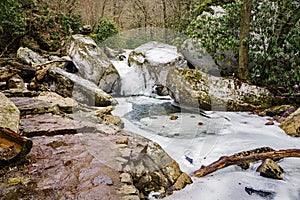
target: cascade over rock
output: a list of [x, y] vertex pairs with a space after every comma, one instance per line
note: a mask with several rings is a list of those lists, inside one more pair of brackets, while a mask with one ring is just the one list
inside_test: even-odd
[[244, 83], [234, 79], [229, 79], [212, 76], [195, 69], [185, 69], [173, 68], [168, 73], [166, 86], [168, 89], [170, 94], [174, 101], [182, 106], [204, 109], [205, 110], [251, 111], [260, 108], [266, 108], [271, 106], [273, 95], [266, 89]]
[[118, 72], [105, 54], [90, 37], [82, 35], [77, 34], [70, 37], [70, 39], [66, 42], [64, 47], [65, 51], [64, 53], [70, 57], [77, 68], [81, 77], [88, 80], [93, 82], [106, 92], [110, 93], [115, 91], [119, 85], [120, 77]]
[[139, 82], [136, 86], [137, 90], [151, 91], [154, 85], [165, 85], [168, 72], [171, 68], [178, 67], [185, 67], [187, 66], [182, 55], [178, 52], [176, 47], [174, 46], [156, 42], [153, 41], [140, 46], [134, 50], [130, 53], [128, 59], [128, 63], [130, 67], [134, 68], [135, 72], [139, 77], [140, 80], [142, 80], [142, 83]]

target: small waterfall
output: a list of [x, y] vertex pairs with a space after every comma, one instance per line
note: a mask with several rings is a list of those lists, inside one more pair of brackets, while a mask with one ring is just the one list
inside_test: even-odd
[[131, 51], [127, 50], [125, 54], [124, 54], [127, 58], [122, 61], [120, 61], [112, 60], [112, 62], [115, 67], [118, 71], [120, 75], [121, 79], [121, 82], [119, 91], [116, 95], [125, 96], [157, 96], [154, 92], [154, 86], [158, 84], [162, 84], [163, 83], [158, 83], [157, 80], [162, 80], [163, 78], [164, 80], [167, 75], [168, 69], [162, 70], [159, 74], [160, 77], [156, 77], [156, 75], [150, 71], [149, 71], [142, 67], [134, 64], [131, 66], [128, 65], [128, 56]]

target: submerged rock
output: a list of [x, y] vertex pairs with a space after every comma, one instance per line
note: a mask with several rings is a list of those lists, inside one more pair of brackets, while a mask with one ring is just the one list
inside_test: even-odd
[[277, 194], [275, 192], [271, 191], [259, 190], [248, 187], [245, 187], [245, 191], [250, 195], [256, 194], [257, 195], [264, 198], [264, 199], [271, 200], [275, 198], [273, 197]]
[[266, 89], [244, 83], [234, 79], [229, 79], [212, 76], [195, 69], [185, 69], [173, 68], [168, 73], [166, 86], [169, 90], [171, 96], [175, 102], [184, 107], [189, 107], [197, 109], [212, 110], [244, 111], [251, 111], [260, 108], [265, 108], [270, 107], [272, 103], [273, 95]]
[[65, 49], [65, 54], [71, 57], [73, 62], [76, 66], [78, 70], [78, 74], [83, 78], [88, 80], [92, 82], [98, 86], [106, 92], [110, 93], [116, 91], [119, 85], [120, 79], [118, 72], [105, 54], [96, 44], [90, 37], [82, 35], [77, 34], [70, 37], [69, 41], [66, 41], [64, 49]]
[[299, 107], [296, 111], [289, 116], [280, 124], [280, 128], [284, 130], [286, 134], [287, 134], [293, 137], [300, 137], [300, 109]]

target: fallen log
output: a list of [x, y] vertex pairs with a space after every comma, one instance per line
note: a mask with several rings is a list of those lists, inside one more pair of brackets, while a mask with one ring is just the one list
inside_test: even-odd
[[193, 173], [195, 177], [202, 177], [218, 170], [232, 165], [242, 165], [245, 163], [256, 162], [256, 161], [268, 159], [277, 160], [287, 157], [300, 157], [300, 149], [287, 149], [285, 150], [276, 150], [268, 152], [256, 153], [255, 153], [248, 155], [239, 155], [237, 154], [229, 156], [223, 156], [219, 158], [220, 159], [216, 161], [207, 166], [202, 165], [200, 169], [197, 170]]
[[0, 127], [0, 169], [9, 164], [17, 161], [20, 160], [26, 156], [30, 151], [32, 147], [32, 141], [27, 139], [26, 139], [13, 131], [7, 128], [4, 128]]

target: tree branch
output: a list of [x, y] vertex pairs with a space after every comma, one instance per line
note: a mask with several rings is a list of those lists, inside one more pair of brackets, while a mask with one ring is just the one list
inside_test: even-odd
[[264, 160], [268, 158], [271, 159], [275, 160], [280, 159], [287, 157], [300, 157], [300, 149], [288, 149], [286, 150], [276, 150], [268, 152], [259, 153], [255, 153], [250, 155], [245, 155], [247, 156], [241, 155], [223, 156], [219, 158], [220, 159], [216, 161], [207, 166], [202, 165], [201, 168], [193, 173], [195, 177], [202, 177], [218, 170], [232, 165], [241, 165], [245, 163], [255, 162], [260, 160]]
[[35, 65], [33, 67], [37, 68], [51, 64], [56, 63], [71, 62], [68, 60], [62, 59], [64, 60], [57, 60], [47, 61], [47, 62]]

